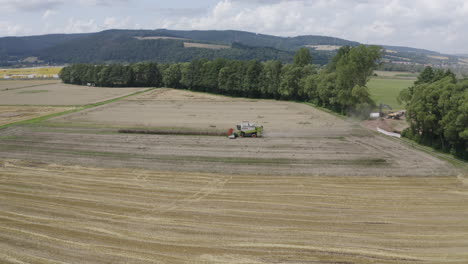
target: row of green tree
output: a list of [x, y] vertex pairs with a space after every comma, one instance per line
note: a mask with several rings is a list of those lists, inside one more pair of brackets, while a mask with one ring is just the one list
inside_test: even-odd
[[435, 70], [430, 67], [426, 67], [420, 75], [414, 85], [402, 91], [399, 96], [399, 100], [406, 103], [407, 117], [410, 127], [404, 131], [403, 136], [413, 139], [419, 143], [431, 146], [442, 151], [449, 152], [458, 157], [468, 160], [468, 81], [458, 81], [453, 73], [449, 70], [445, 71], [438, 69]]
[[330, 63], [319, 71], [317, 66], [312, 64], [312, 60], [309, 50], [305, 48], [301, 49], [296, 53], [292, 64], [284, 64], [280, 61], [272, 61], [262, 62], [254, 60], [245, 61], [221, 59], [209, 60], [200, 59], [187, 63], [159, 64], [155, 63], [141, 63], [125, 65], [119, 64], [103, 65], [77, 64], [65, 67], [59, 75], [65, 83], [84, 85], [91, 83], [98, 86], [113, 87], [135, 86], [148, 87], [167, 87], [208, 92], [233, 96], [256, 98], [268, 98], [285, 100], [308, 101], [343, 114], [372, 108], [374, 104], [370, 97], [366, 84], [381, 56], [381, 48], [377, 46], [368, 46], [362, 45], [355, 47], [342, 47]]

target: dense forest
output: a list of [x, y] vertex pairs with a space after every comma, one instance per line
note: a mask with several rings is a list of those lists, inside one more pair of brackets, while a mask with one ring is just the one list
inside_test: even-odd
[[435, 70], [430, 67], [426, 67], [420, 75], [414, 85], [402, 91], [399, 96], [399, 100], [406, 103], [407, 117], [410, 126], [402, 135], [418, 142], [452, 154], [463, 159], [468, 160], [468, 81], [458, 81], [453, 73], [449, 70], [445, 71], [438, 69]]
[[366, 84], [374, 69], [377, 65], [382, 53], [381, 47], [360, 45], [356, 47], [343, 46], [328, 65], [319, 71], [317, 66], [312, 64], [312, 57], [308, 48], [301, 48], [294, 56], [293, 64], [284, 64], [278, 60], [263, 62], [256, 60], [245, 61], [224, 59], [220, 58], [214, 60], [198, 59], [188, 63], [176, 63], [168, 64], [148, 63], [99, 65], [87, 64], [76, 64], [64, 68], [60, 74], [61, 79], [66, 83], [83, 85], [94, 84], [98, 86], [113, 87], [135, 86], [148, 87], [157, 87], [164, 86], [174, 88], [208, 92], [232, 96], [238, 96], [254, 98], [266, 98], [312, 102], [315, 104], [343, 114], [356, 113], [371, 109], [375, 104], [371, 99]]

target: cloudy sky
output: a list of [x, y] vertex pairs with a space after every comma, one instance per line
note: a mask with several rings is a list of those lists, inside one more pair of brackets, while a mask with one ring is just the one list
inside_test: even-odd
[[338, 37], [370, 44], [382, 44], [406, 46], [430, 49], [447, 53], [468, 53], [468, 0], [462, 0], [318, 0], [164, 0], [49, 0], [0, 0], [0, 36], [36, 35], [50, 33], [70, 33], [93, 32], [114, 28], [137, 29], [155, 29], [159, 28], [178, 29], [234, 29], [281, 36], [312, 35], [324, 35]]

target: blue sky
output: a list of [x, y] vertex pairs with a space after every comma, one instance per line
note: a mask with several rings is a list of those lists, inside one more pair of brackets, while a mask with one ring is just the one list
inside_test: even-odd
[[179, 0], [164, 1], [130, 0], [0, 0], [0, 36], [37, 35], [51, 33], [72, 33], [93, 32], [114, 28], [137, 29], [154, 29], [158, 28], [179, 29], [234, 29], [282, 36], [311, 35], [325, 35], [344, 38], [370, 44], [401, 45], [429, 49], [449, 53], [468, 53], [468, 0], [414, 0], [410, 1], [400, 0], [201, 0], [197, 1]]

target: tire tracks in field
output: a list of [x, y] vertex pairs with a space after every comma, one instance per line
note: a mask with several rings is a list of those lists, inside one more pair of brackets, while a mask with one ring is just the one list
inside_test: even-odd
[[[174, 201], [166, 205], [156, 205], [149, 209], [143, 209], [136, 213], [135, 215], [141, 214], [140, 215], [153, 213], [157, 212], [163, 214], [174, 211], [178, 209], [183, 208], [193, 203], [198, 202], [204, 199], [210, 195], [221, 192], [226, 184], [232, 179], [232, 175], [222, 175], [221, 177], [215, 178], [209, 182], [204, 186], [194, 193], [190, 195]], [[134, 183], [143, 188], [147, 188], [147, 185], [149, 182], [148, 178], [150, 178], [149, 171], [141, 170], [133, 170], [131, 174], [134, 174]], [[157, 202], [155, 198], [152, 202]], [[121, 218], [120, 216], [112, 218]]]
[[222, 191], [224, 187], [232, 178], [232, 176], [222, 176], [222, 177], [215, 179], [202, 188], [197, 192], [185, 198], [175, 201], [165, 208], [164, 209], [160, 208], [159, 209], [162, 214], [173, 211], [179, 208], [183, 208], [183, 207], [202, 200], [208, 196], [212, 194], [218, 193]]

